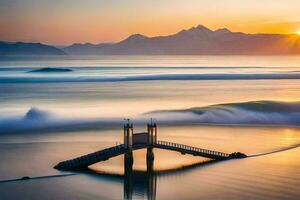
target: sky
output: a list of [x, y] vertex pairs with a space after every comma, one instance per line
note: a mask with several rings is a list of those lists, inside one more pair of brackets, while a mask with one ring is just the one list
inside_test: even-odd
[[213, 30], [225, 27], [233, 31], [249, 33], [279, 33], [288, 34], [295, 33], [300, 30], [300, 0], [190, 0], [0, 0], [0, 41], [15, 41], [38, 42], [57, 45], [68, 45], [74, 43], [91, 43], [114, 42], [122, 40], [132, 34], [139, 33], [148, 36], [168, 35], [178, 32], [183, 29], [188, 29], [199, 24], [201, 24]]

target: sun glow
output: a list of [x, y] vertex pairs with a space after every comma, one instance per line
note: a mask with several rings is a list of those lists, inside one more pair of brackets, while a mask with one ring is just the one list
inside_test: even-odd
[[300, 35], [300, 30], [299, 30], [295, 33], [298, 35]]

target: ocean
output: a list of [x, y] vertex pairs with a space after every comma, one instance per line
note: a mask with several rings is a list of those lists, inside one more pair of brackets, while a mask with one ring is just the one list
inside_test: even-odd
[[[300, 128], [300, 56], [104, 56], [76, 57], [66, 56], [64, 57], [4, 57], [0, 59], [0, 199], [129, 199], [197, 199], [299, 199], [300, 173]], [[145, 150], [134, 151], [134, 170], [130, 178], [132, 186], [128, 187], [128, 180], [124, 179], [123, 157], [119, 156], [91, 166], [88, 172], [74, 172], [60, 171], [53, 168], [59, 162], [115, 145], [123, 143], [123, 123], [128, 117], [133, 124], [135, 132], [143, 132], [151, 118], [158, 124], [158, 139], [229, 153], [240, 152], [247, 154], [249, 158], [210, 163], [207, 159], [168, 151], [155, 149], [154, 171], [149, 178], [146, 167]], [[28, 180], [16, 180], [25, 176], [32, 177]], [[153, 184], [149, 188], [149, 181]]]

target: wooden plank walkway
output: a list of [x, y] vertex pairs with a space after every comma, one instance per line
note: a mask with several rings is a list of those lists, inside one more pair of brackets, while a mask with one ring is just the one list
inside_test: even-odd
[[122, 145], [118, 145], [108, 148], [92, 153], [82, 156], [69, 160], [68, 160], [61, 162], [54, 167], [55, 169], [66, 170], [77, 170], [86, 168], [89, 166], [98, 162], [104, 161], [108, 159], [125, 153], [127, 151], [126, 150], [123, 143]]
[[[92, 153], [72, 159], [61, 162], [53, 168], [64, 170], [78, 170], [87, 168], [89, 166], [98, 162], [104, 161], [116, 156], [123, 154], [125, 154], [127, 150], [123, 144], [121, 144]], [[209, 150], [176, 143], [164, 141], [158, 141], [151, 146], [144, 143], [142, 144], [134, 144], [132, 147], [133, 150], [141, 149], [145, 148], [150, 147], [168, 150], [175, 151], [179, 152], [183, 154], [187, 154], [204, 157], [216, 160], [222, 160], [234, 158], [233, 154], [229, 154], [216, 151]]]

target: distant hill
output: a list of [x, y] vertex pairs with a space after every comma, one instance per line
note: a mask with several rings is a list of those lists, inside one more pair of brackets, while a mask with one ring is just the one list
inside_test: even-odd
[[61, 49], [68, 54], [81, 55], [101, 55], [101, 52], [99, 50], [103, 49], [102, 48], [108, 47], [112, 44], [107, 43], [99, 44], [96, 45], [88, 43], [82, 44], [80, 44], [76, 43], [72, 45]]
[[18, 42], [14, 43], [6, 42], [0, 42], [0, 55], [66, 55], [66, 53], [62, 50], [55, 47], [38, 43], [30, 43]]
[[227, 29], [220, 29], [213, 31], [201, 25], [187, 30], [183, 30], [175, 34], [167, 36], [149, 37], [138, 34], [131, 35], [126, 39], [117, 43], [105, 44], [99, 44], [95, 45], [91, 44], [74, 44], [63, 49], [67, 54], [84, 55], [148, 55], [228, 55], [257, 55], [300, 54], [300, 37], [296, 35], [266, 34], [247, 34], [239, 32], [232, 32]]

